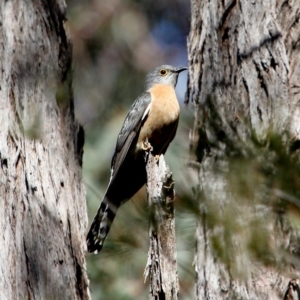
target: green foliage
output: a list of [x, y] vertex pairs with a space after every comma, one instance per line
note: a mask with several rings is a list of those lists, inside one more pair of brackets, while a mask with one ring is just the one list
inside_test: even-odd
[[43, 135], [43, 125], [41, 115], [37, 114], [38, 113], [34, 110], [32, 110], [33, 116], [30, 120], [30, 125], [24, 128], [24, 133], [26, 137], [33, 140], [37, 140], [42, 139]]
[[[224, 185], [221, 189], [209, 194], [205, 188], [198, 196], [198, 202], [202, 208], [198, 215], [201, 222], [207, 226], [207, 230], [210, 234], [210, 241], [215, 257], [221, 261], [229, 269], [232, 276], [239, 279], [248, 278], [252, 265], [256, 262], [277, 268], [283, 268], [286, 262], [298, 260], [299, 246], [299, 237], [296, 230], [293, 237], [289, 232], [299, 228], [299, 209], [300, 205], [299, 182], [300, 175], [299, 160], [299, 154], [291, 152], [286, 141], [291, 140], [286, 133], [285, 136], [270, 132], [263, 141], [259, 141], [254, 133], [244, 141], [238, 138], [236, 140], [226, 137], [222, 139], [223, 144], [210, 144], [210, 151], [218, 151], [219, 147], [230, 149], [222, 158], [220, 157], [211, 164], [215, 174], [213, 178], [221, 181]], [[284, 242], [279, 242], [277, 234], [282, 236], [285, 234]], [[290, 242], [292, 246], [292, 252], [298, 255], [293, 257], [290, 253], [291, 247], [286, 247]]]

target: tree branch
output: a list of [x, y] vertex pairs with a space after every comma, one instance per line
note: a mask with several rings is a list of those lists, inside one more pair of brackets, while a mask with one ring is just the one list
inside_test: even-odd
[[174, 213], [174, 201], [175, 197], [174, 184], [171, 173], [165, 163], [163, 155], [161, 155], [158, 163], [155, 157], [149, 152], [146, 166], [147, 176], [147, 181], [148, 203], [150, 211], [149, 238], [150, 242], [149, 246], [148, 259], [144, 274], [145, 278], [149, 275], [150, 285], [149, 299], [178, 299], [179, 289], [179, 285], [177, 269], [176, 254], [175, 224]]

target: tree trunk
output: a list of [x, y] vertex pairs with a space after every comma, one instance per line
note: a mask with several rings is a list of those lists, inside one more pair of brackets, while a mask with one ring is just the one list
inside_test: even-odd
[[63, 0], [38, 1], [8, 0], [0, 3], [0, 79], [0, 118], [1, 122], [0, 141], [1, 202], [0, 217], [1, 238], [0, 267], [1, 276], [0, 283], [0, 299], [89, 299], [88, 282], [85, 270], [85, 232], [87, 221], [85, 191], [82, 181], [81, 167], [84, 138], [83, 130], [74, 119], [74, 114], [71, 84], [71, 47], [64, 26], [66, 6]]
[[149, 284], [150, 286], [149, 299], [154, 300], [162, 299], [177, 300], [179, 293], [179, 285], [177, 268], [175, 230], [174, 205], [175, 198], [174, 183], [171, 172], [165, 163], [163, 154], [161, 155], [158, 162], [150, 151], [147, 155], [147, 163], [146, 167], [147, 175], [147, 184], [148, 204], [150, 212], [149, 237], [149, 244], [148, 259], [144, 274], [145, 280], [149, 275]]
[[[196, 299], [283, 299], [290, 280], [294, 277], [299, 277], [299, 272], [295, 266], [299, 266], [298, 257], [289, 254], [297, 254], [299, 234], [288, 221], [286, 207], [281, 207], [282, 196], [294, 191], [290, 189], [282, 190], [274, 183], [274, 169], [276, 162], [273, 158], [286, 153], [280, 146], [293, 141], [292, 147], [295, 151], [299, 147], [300, 83], [300, 25], [300, 1], [235, 0], [229, 1], [212, 0], [208, 1], [192, 0], [191, 30], [188, 43], [189, 64], [190, 64], [188, 100], [192, 102], [196, 109], [194, 126], [191, 137], [191, 146], [192, 160], [199, 164], [199, 192], [197, 198], [200, 208], [198, 217], [197, 240], [195, 257], [196, 279]], [[285, 156], [291, 170], [294, 166], [289, 159]], [[273, 172], [260, 172], [268, 168]]]

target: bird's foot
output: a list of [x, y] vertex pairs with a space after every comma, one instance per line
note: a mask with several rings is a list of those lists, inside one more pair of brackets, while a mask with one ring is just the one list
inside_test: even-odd
[[154, 155], [156, 156], [154, 157], [157, 164], [159, 161], [160, 157], [161, 156], [157, 154], [158, 155]]
[[143, 141], [141, 146], [142, 150], [147, 151], [145, 152], [149, 152], [153, 150], [153, 148], [149, 141], [148, 142], [148, 138], [144, 141]]

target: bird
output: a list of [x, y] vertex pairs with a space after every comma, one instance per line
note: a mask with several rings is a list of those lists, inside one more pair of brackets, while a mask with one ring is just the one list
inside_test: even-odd
[[165, 153], [171, 141], [174, 139], [178, 125], [180, 112], [180, 108], [175, 91], [179, 73], [188, 69], [185, 67], [175, 67], [168, 65], [161, 65], [149, 72], [146, 77], [145, 87], [145, 91], [139, 95], [132, 105], [124, 121], [117, 139], [115, 148], [111, 163], [111, 176], [105, 194], [98, 210], [94, 218], [86, 238], [88, 251], [95, 254], [99, 253], [108, 234], [113, 221], [120, 206], [132, 197], [147, 181], [145, 156], [145, 152], [150, 148], [153, 155], [157, 157]]

